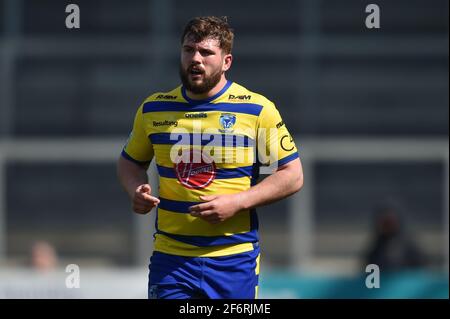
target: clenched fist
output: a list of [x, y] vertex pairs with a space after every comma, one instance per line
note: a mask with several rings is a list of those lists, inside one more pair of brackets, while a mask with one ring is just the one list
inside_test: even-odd
[[153, 208], [159, 204], [160, 200], [157, 198], [151, 195], [151, 188], [149, 184], [144, 184], [137, 187], [135, 191], [134, 195], [132, 199], [132, 205], [133, 211], [139, 214], [146, 214], [150, 212]]

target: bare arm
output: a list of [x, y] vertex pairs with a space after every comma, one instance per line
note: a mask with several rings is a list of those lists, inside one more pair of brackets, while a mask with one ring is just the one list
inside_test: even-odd
[[159, 203], [159, 199], [151, 195], [151, 188], [148, 182], [148, 178], [146, 172], [148, 167], [144, 166], [141, 166], [126, 159], [121, 156], [118, 161], [117, 166], [117, 174], [120, 182], [130, 197], [132, 203], [132, 207], [135, 212], [141, 214], [146, 214]]
[[296, 159], [278, 168], [276, 172], [269, 176], [259, 183], [248, 190], [241, 193], [241, 205], [242, 209], [249, 209], [272, 203], [285, 198], [299, 191], [303, 185], [303, 173], [300, 159]]
[[207, 202], [190, 207], [191, 215], [200, 217], [213, 224], [221, 222], [231, 217], [240, 211], [271, 203], [280, 200], [289, 196], [300, 190], [303, 185], [303, 172], [300, 159], [296, 159], [278, 168], [276, 172], [266, 178], [261, 182], [247, 190], [236, 194], [203, 196], [199, 198]]

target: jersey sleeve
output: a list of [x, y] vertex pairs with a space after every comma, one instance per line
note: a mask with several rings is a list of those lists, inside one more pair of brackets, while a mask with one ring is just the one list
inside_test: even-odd
[[140, 165], [148, 165], [151, 161], [154, 155], [153, 145], [151, 143], [145, 131], [144, 125], [143, 108], [142, 104], [138, 109], [135, 116], [132, 132], [131, 132], [127, 141], [123, 149], [121, 154], [123, 157]]
[[258, 130], [257, 134], [258, 138], [257, 144], [258, 152], [258, 159], [262, 165], [270, 165], [275, 164], [279, 167], [299, 157], [296, 145], [286, 126], [283, 121], [279, 112], [273, 103], [269, 101], [262, 109], [258, 121]]

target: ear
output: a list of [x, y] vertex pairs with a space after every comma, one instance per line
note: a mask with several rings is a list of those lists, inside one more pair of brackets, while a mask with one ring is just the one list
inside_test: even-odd
[[224, 57], [222, 69], [223, 72], [225, 72], [229, 70], [232, 64], [232, 62], [233, 58], [231, 54], [226, 54]]

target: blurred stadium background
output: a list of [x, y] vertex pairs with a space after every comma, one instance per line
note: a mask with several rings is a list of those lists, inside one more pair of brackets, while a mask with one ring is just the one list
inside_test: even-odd
[[[97, 1], [0, 0], [0, 298], [147, 298], [147, 261], [152, 252], [153, 216], [136, 216], [131, 211], [126, 194], [121, 190], [115, 174], [115, 162], [130, 131], [134, 112], [143, 99], [152, 92], [170, 89], [178, 84], [179, 37], [184, 24], [192, 17], [202, 15], [227, 15], [236, 33], [233, 66], [228, 78], [266, 96], [276, 103], [299, 148], [305, 171], [305, 185], [301, 192], [288, 200], [259, 209], [262, 251], [261, 298], [448, 298], [449, 235], [448, 80], [448, 0], [344, 1], [293, 0], [262, 2], [257, 0], [220, 2], [168, 0]], [[374, 211], [380, 204], [392, 202], [400, 208], [405, 229], [416, 243], [422, 261], [418, 267], [404, 267], [388, 273], [381, 267], [381, 289], [366, 289], [365, 259], [374, 236]], [[65, 26], [65, 6], [73, 2], [80, 6], [82, 28], [69, 30]], [[370, 3], [377, 3], [381, 10], [381, 30], [365, 28], [365, 7]], [[80, 289], [66, 289], [64, 269], [69, 263], [80, 266]], [[54, 265], [53, 272], [38, 271]], [[150, 170], [150, 178], [155, 183], [155, 174]]]

